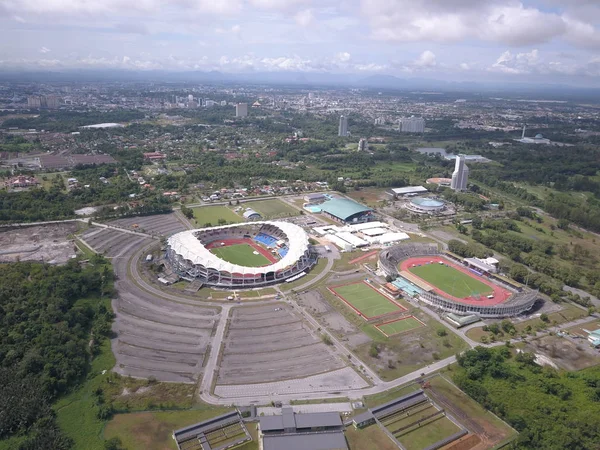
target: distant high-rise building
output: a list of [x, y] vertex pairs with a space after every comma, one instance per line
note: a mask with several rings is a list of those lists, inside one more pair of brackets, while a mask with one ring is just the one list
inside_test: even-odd
[[221, 106], [225, 106], [227, 105], [227, 101], [226, 100], [222, 100], [220, 103]]
[[348, 136], [348, 126], [347, 117], [343, 115], [341, 115], [339, 120], [338, 135], [338, 136], [343, 137]]
[[384, 117], [377, 117], [374, 122], [375, 125], [384, 125], [385, 123], [386, 122]]
[[236, 105], [236, 117], [246, 117], [248, 114], [248, 107], [247, 103], [239, 103], [237, 104]]
[[28, 108], [41, 108], [41, 100], [40, 96], [28, 96]]
[[190, 103], [194, 101], [194, 98], [192, 94], [189, 94], [188, 97], [188, 102], [190, 102]]
[[314, 94], [311, 92], [309, 92], [308, 95], [308, 99], [312, 100], [314, 98]]
[[358, 151], [367, 151], [368, 147], [368, 143], [367, 139], [362, 138], [359, 140], [358, 147]]
[[402, 118], [400, 121], [400, 131], [402, 132], [419, 133], [423, 133], [425, 128], [425, 119], [412, 116], [409, 118]]
[[465, 163], [465, 155], [461, 154], [456, 156], [455, 169], [452, 175], [451, 184], [451, 189], [455, 191], [463, 191], [467, 189], [468, 178], [469, 174], [469, 169]]
[[58, 109], [60, 105], [60, 100], [58, 96], [54, 95], [50, 95], [46, 96], [46, 104], [47, 108], [52, 109]]

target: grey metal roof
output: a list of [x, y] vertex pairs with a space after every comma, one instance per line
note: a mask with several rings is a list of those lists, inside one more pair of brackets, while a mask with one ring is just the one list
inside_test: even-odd
[[353, 420], [356, 423], [361, 423], [370, 420], [374, 419], [374, 418], [373, 414], [369, 411], [367, 411], [365, 412], [360, 414], [354, 417]]
[[260, 429], [264, 432], [266, 431], [283, 430], [283, 418], [280, 414], [275, 416], [263, 416], [259, 417]]
[[272, 435], [265, 435], [263, 438], [263, 450], [348, 450], [344, 434], [341, 430], [337, 432], [306, 433], [296, 434]]
[[338, 412], [320, 412], [318, 413], [295, 414], [296, 427], [300, 429], [302, 428], [323, 427], [329, 427], [342, 426], [343, 424]]

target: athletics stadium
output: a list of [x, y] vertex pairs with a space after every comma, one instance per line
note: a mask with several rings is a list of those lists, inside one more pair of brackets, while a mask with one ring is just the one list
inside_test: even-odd
[[291, 223], [275, 221], [258, 221], [250, 223], [236, 224], [185, 231], [172, 236], [167, 240], [166, 260], [174, 272], [186, 280], [199, 282], [203, 285], [229, 289], [249, 289], [299, 279], [317, 263], [317, 256], [310, 246], [307, 235], [301, 227]]
[[380, 252], [378, 264], [381, 271], [395, 279], [390, 283], [389, 290], [401, 290], [405, 296], [412, 297], [440, 311], [462, 315], [474, 314], [482, 318], [496, 318], [519, 315], [531, 309], [538, 298], [538, 292], [529, 289], [514, 281], [490, 271], [484, 271], [468, 263], [470, 259], [464, 259], [448, 252], [439, 252], [437, 244], [408, 243], [390, 247]]

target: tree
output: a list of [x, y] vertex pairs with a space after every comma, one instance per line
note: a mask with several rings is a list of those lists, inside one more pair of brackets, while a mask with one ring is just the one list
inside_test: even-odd
[[477, 229], [481, 229], [482, 228], [483, 220], [478, 216], [474, 216], [472, 220], [472, 224], [473, 228]]
[[447, 331], [445, 329], [441, 328], [436, 331], [436, 334], [441, 337], [447, 336]]

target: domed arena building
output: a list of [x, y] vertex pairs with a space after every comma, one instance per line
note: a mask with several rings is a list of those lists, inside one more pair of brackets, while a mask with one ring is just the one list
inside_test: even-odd
[[419, 213], [434, 214], [443, 211], [446, 207], [446, 203], [442, 200], [434, 198], [420, 197], [416, 197], [411, 200], [406, 204], [406, 208], [411, 211]]
[[167, 241], [166, 260], [174, 272], [184, 279], [191, 281], [200, 281], [203, 285], [227, 289], [250, 289], [298, 279], [307, 273], [317, 262], [317, 253], [313, 252], [306, 233], [301, 227], [291, 223], [275, 221], [258, 221], [250, 223], [237, 224], [184, 231], [171, 236]]

